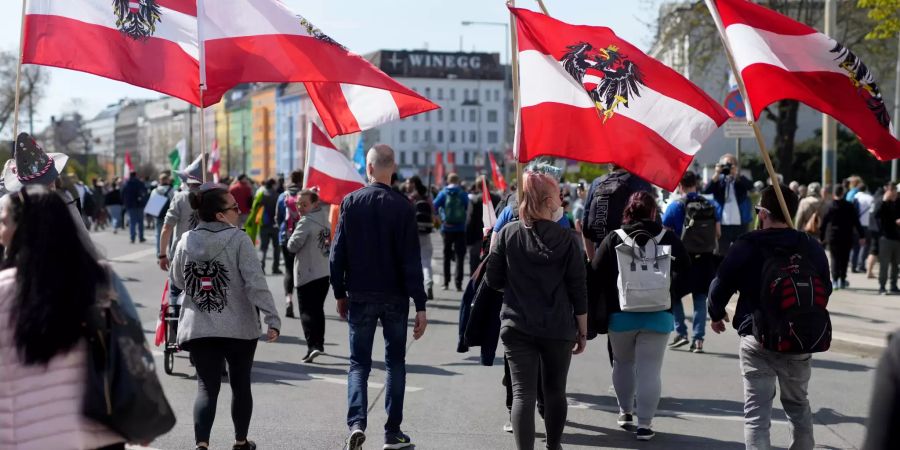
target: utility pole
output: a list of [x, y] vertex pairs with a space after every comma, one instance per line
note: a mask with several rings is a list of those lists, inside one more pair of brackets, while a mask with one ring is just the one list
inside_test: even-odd
[[[837, 141], [837, 125], [835, 120], [829, 116], [823, 113], [822, 116], [822, 164], [821, 177], [823, 185], [831, 184], [833, 185], [838, 182], [837, 173], [837, 157], [836, 153]], [[828, 36], [833, 36], [835, 32], [837, 7], [836, 0], [825, 0], [825, 34]], [[784, 180], [788, 182], [791, 180]]]
[[[893, 119], [894, 137], [896, 138], [900, 137], [900, 33], [898, 33], [898, 54], [895, 72], [894, 104], [893, 111]], [[892, 161], [891, 172], [891, 181], [896, 183], [898, 175], [898, 160], [896, 159]]]

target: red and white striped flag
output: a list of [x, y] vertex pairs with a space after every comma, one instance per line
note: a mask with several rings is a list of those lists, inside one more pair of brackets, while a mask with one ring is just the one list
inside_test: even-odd
[[510, 8], [517, 19], [521, 96], [519, 161], [526, 162], [538, 156], [546, 155], [596, 163], [615, 163], [651, 182], [672, 191], [703, 143], [729, 117], [720, 105], [687, 79], [620, 38], [610, 28], [571, 25], [525, 9]]
[[872, 72], [857, 55], [836, 41], [808, 26], [763, 7], [744, 0], [707, 0], [707, 4], [734, 59], [747, 90], [747, 108], [757, 120], [768, 105], [783, 99], [795, 99], [831, 116], [857, 134], [861, 143], [880, 160], [900, 158], [900, 141], [893, 137], [889, 114]]
[[496, 215], [492, 201], [486, 178], [482, 177], [482, 216], [484, 228], [493, 228], [497, 221]]
[[317, 188], [321, 201], [338, 206], [346, 195], [365, 186], [365, 181], [356, 169], [352, 161], [332, 143], [328, 138], [315, 124], [311, 125], [312, 132], [308, 158], [308, 165], [305, 172], [304, 183], [307, 188]]
[[493, 152], [489, 152], [489, 156], [492, 173], [492, 181], [495, 187], [501, 192], [506, 192], [507, 186], [505, 179], [502, 174], [495, 158]]
[[212, 175], [214, 183], [219, 183], [220, 178], [221, 162], [221, 158], [220, 151], [217, 140], [213, 140], [212, 147], [209, 155], [208, 168], [208, 172]]
[[135, 171], [134, 167], [132, 163], [130, 152], [126, 151], [124, 156], [123, 175], [123, 179], [129, 178], [131, 173]]
[[435, 152], [434, 175], [434, 184], [438, 187], [442, 187], [444, 183], [445, 169], [444, 165], [443, 152]]
[[162, 295], [161, 300], [160, 310], [156, 326], [154, 344], [158, 347], [165, 341], [166, 314], [169, 304], [168, 300], [170, 294], [168, 277], [167, 278]]
[[79, 70], [154, 90], [200, 105], [199, 86], [205, 82], [204, 105], [209, 106], [219, 102], [225, 92], [241, 82], [304, 82], [331, 136], [365, 130], [386, 122], [438, 108], [435, 104], [395, 81], [361, 57], [350, 52], [305, 19], [292, 13], [278, 0], [41, 0], [28, 2], [24, 29], [23, 62]]

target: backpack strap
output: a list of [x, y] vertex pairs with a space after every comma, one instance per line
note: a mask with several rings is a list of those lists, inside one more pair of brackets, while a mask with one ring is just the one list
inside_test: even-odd
[[633, 244], [633, 239], [630, 237], [628, 235], [623, 229], [619, 229], [615, 230], [615, 232], [620, 238], [624, 244], [628, 246], [632, 246]]

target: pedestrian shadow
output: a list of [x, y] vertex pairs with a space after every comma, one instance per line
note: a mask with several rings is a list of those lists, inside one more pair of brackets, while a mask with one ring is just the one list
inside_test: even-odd
[[[437, 375], [438, 376], [452, 376], [461, 375], [461, 373], [439, 368], [441, 367], [406, 363], [406, 373], [409, 374]], [[385, 362], [373, 360], [372, 363], [372, 369], [383, 371], [386, 371]], [[344, 356], [331, 355], [333, 358], [345, 360], [349, 361], [349, 357]]]
[[863, 417], [848, 416], [830, 408], [821, 408], [813, 414], [813, 416], [816, 422], [823, 425], [833, 425], [849, 423], [866, 426], [867, 422], [867, 419]]
[[339, 369], [322, 366], [314, 363], [307, 364], [303, 364], [286, 361], [271, 362], [263, 361], [254, 361], [254, 369], [266, 369], [268, 370], [295, 373], [299, 375], [307, 375], [311, 374], [325, 376], [346, 376], [347, 372], [346, 369]]
[[[872, 367], [862, 364], [817, 358], [814, 354], [811, 364], [813, 368], [818, 369], [835, 370], [845, 372], [867, 372], [873, 370]], [[716, 357], [737, 360], [739, 359], [739, 355], [734, 353], [723, 353], [706, 351], [704, 355], [714, 356]]]
[[[656, 429], [656, 436], [652, 441], [646, 442], [635, 441], [634, 432], [618, 428], [607, 428], [568, 421], [561, 440], [563, 445], [584, 446], [595, 448], [648, 449], [708, 449], [741, 450], [745, 448], [744, 442], [725, 441], [699, 436], [682, 435], [666, 433]], [[583, 430], [590, 433], [572, 433], [569, 429]], [[535, 433], [536, 437], [545, 438], [544, 433]]]
[[[429, 326], [434, 325], [441, 325], [458, 327], [458, 322], [454, 321], [455, 322], [433, 319], [428, 317], [427, 323]], [[408, 318], [408, 325], [415, 325], [415, 319], [413, 318]]]
[[426, 303], [426, 307], [428, 310], [435, 309], [448, 310], [455, 311], [459, 311], [459, 301], [454, 301], [457, 305], [448, 304], [448, 305], [437, 303], [431, 303], [434, 301], [429, 301]]
[[[463, 361], [441, 364], [441, 366], [482, 366], [481, 359], [479, 356], [470, 356], [463, 359]], [[493, 362], [493, 366], [503, 365], [503, 357], [495, 357]]]
[[867, 317], [836, 311], [828, 311], [831, 316], [841, 317], [858, 320], [872, 324], [885, 324], [892, 323], [887, 321], [873, 318]]

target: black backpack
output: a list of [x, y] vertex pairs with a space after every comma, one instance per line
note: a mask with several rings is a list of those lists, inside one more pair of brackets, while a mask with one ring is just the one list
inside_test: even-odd
[[681, 238], [683, 244], [687, 252], [691, 254], [713, 253], [717, 247], [716, 224], [716, 210], [714, 205], [706, 199], [702, 197], [698, 197], [689, 201], [685, 199], [679, 201], [684, 205], [685, 215]]
[[631, 192], [628, 186], [631, 174], [626, 172], [614, 172], [605, 176], [599, 183], [596, 191], [593, 195], [589, 210], [590, 214], [585, 220], [583, 231], [584, 236], [595, 243], [601, 243], [608, 233], [621, 227], [622, 215]]
[[766, 349], [779, 353], [802, 354], [828, 351], [832, 336], [832, 327], [827, 307], [829, 298], [826, 294], [825, 282], [809, 261], [807, 249], [811, 243], [808, 235], [804, 234], [798, 247], [791, 249], [762, 249], [765, 258], [762, 269], [762, 285], [759, 308], [753, 313], [753, 333], [758, 342]]
[[427, 200], [420, 200], [415, 200], [414, 204], [415, 214], [418, 230], [420, 234], [428, 234], [432, 232], [434, 228], [433, 215], [433, 207], [431, 202]]

